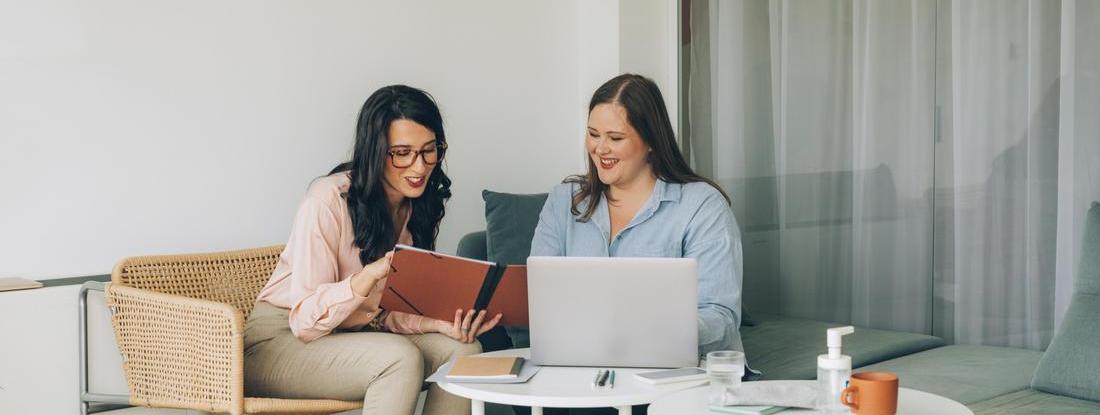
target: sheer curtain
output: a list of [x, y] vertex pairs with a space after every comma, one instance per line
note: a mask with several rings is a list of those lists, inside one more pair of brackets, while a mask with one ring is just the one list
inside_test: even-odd
[[1071, 283], [1079, 232], [1088, 200], [1100, 197], [1096, 158], [1100, 156], [1100, 125], [1086, 114], [1096, 114], [1100, 91], [1094, 87], [1100, 66], [1095, 51], [1073, 46], [1098, 42], [1096, 29], [1080, 23], [1100, 19], [1095, 2], [1014, 1], [894, 1], [684, 0], [690, 28], [683, 55], [688, 98], [684, 146], [695, 167], [730, 190], [745, 239], [745, 306], [749, 313], [770, 313], [939, 335], [951, 341], [1042, 348], [1048, 342]]
[[940, 98], [941, 108], [952, 115], [946, 125], [939, 169], [944, 179], [936, 194], [937, 212], [944, 222], [936, 231], [944, 266], [936, 267], [938, 283], [943, 286], [944, 312], [937, 327], [943, 335], [961, 343], [987, 343], [1041, 348], [1049, 341], [1053, 330], [1057, 201], [1060, 17], [1058, 1], [951, 1], [945, 26], [950, 42], [943, 73], [949, 80]]

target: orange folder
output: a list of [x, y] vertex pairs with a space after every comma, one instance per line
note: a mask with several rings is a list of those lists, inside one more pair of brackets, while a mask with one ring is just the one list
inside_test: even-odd
[[486, 320], [499, 313], [503, 315], [500, 324], [510, 326], [528, 326], [527, 278], [525, 265], [503, 266], [492, 262], [476, 260], [438, 253], [404, 245], [397, 245], [391, 264], [391, 269], [381, 301], [382, 309], [420, 315], [446, 321], [453, 321], [455, 310], [486, 310]]

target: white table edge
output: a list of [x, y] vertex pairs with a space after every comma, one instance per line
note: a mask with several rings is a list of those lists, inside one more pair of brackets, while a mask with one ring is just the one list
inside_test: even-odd
[[[953, 399], [932, 393], [915, 389], [903, 387], [899, 387], [899, 397], [902, 390], [908, 395], [926, 395], [936, 400], [951, 402], [947, 405], [954, 407], [950, 410], [963, 414], [968, 414], [973, 415], [973, 411], [963, 404]], [[667, 403], [662, 403], [659, 399], [653, 403], [650, 409], [653, 410], [655, 405], [659, 409]], [[670, 393], [670, 395], [688, 393], [691, 389], [685, 389]], [[803, 412], [808, 410], [796, 411], [796, 413], [817, 413], [812, 410]], [[776, 414], [786, 413], [786, 411], [781, 411]], [[661, 399], [667, 399], [671, 397], [667, 396]]]
[[[629, 406], [649, 404], [653, 401], [651, 394], [637, 395], [597, 396], [582, 398], [545, 396], [517, 395], [464, 388], [461, 383], [439, 382], [438, 385], [444, 390], [455, 395], [478, 401], [517, 406], [567, 408], [589, 408]], [[668, 394], [705, 385], [707, 380], [690, 382], [682, 382], [682, 387], [671, 390], [667, 390], [662, 394]]]

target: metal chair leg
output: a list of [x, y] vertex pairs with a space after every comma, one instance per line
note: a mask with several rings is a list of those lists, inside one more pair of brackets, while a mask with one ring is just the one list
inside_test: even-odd
[[87, 304], [88, 292], [93, 291], [104, 292], [107, 283], [92, 281], [83, 283], [79, 293], [78, 317], [79, 379], [80, 384], [79, 399], [79, 414], [88, 415], [91, 402], [122, 405], [129, 406], [129, 395], [89, 393], [88, 362]]

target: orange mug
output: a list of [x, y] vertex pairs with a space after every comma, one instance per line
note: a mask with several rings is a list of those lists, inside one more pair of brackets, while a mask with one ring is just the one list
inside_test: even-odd
[[894, 415], [897, 410], [898, 386], [898, 378], [895, 374], [886, 372], [864, 372], [851, 375], [848, 387], [843, 390], [840, 397], [841, 403], [850, 408], [853, 414], [868, 415]]

